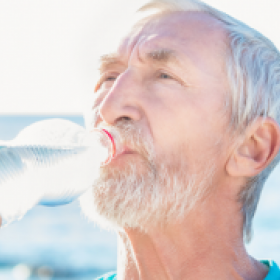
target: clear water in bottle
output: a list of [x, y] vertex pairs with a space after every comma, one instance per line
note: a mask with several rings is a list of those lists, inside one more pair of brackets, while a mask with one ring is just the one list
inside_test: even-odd
[[95, 130], [89, 134], [83, 127], [66, 120], [56, 119], [52, 119], [35, 123], [21, 131], [17, 137], [13, 140], [8, 142], [0, 142], [0, 214], [2, 218], [2, 224], [7, 224], [12, 221], [19, 219], [30, 209], [37, 204], [49, 206], [55, 206], [65, 204], [74, 200], [89, 188], [96, 177], [98, 176], [100, 165], [105, 164], [113, 157], [116, 150], [116, 142], [106, 130]]

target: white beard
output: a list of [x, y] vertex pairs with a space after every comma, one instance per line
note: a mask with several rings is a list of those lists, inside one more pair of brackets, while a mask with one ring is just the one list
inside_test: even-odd
[[214, 170], [214, 166], [209, 164], [209, 168], [204, 168], [203, 174], [189, 174], [187, 165], [183, 160], [179, 152], [175, 163], [173, 159], [172, 165], [160, 160], [161, 164], [157, 164], [155, 158], [151, 139], [145, 140], [138, 131], [129, 124], [125, 125], [121, 124], [122, 132], [127, 140], [128, 134], [134, 137], [127, 142], [141, 151], [149, 157], [138, 158], [132, 162], [126, 163], [122, 168], [106, 166], [101, 169], [100, 176], [94, 183], [91, 189], [80, 198], [81, 207], [85, 215], [91, 220], [93, 220], [102, 227], [115, 229], [122, 228], [137, 228], [145, 232], [149, 229], [154, 228], [161, 228], [176, 222], [180, 222], [198, 202], [204, 197], [208, 190]]

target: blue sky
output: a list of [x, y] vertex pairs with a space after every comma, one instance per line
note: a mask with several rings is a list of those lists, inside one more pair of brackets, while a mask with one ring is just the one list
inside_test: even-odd
[[[51, 113], [60, 114], [78, 114], [82, 112], [88, 97], [93, 92], [95, 77], [95, 67], [98, 54], [112, 44], [119, 32], [128, 25], [129, 15], [141, 5], [142, 0], [120, 0], [116, 1], [110, 0], [39, 0], [0, 0], [0, 114], [47, 114]], [[278, 29], [280, 22], [277, 14], [280, 9], [280, 0], [208, 0], [206, 2], [238, 18], [262, 32], [274, 42], [280, 49], [280, 33]]]

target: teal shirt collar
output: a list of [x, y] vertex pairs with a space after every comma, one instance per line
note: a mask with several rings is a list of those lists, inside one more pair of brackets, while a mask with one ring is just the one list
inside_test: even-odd
[[265, 279], [263, 280], [276, 280], [280, 279], [280, 270], [279, 268], [275, 262], [271, 260], [263, 260], [260, 262], [268, 266], [269, 267], [269, 271]]

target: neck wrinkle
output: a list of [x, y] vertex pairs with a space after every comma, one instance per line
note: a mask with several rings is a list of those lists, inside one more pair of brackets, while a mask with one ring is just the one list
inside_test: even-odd
[[135, 265], [137, 263], [134, 256], [129, 239], [128, 238], [124, 232], [119, 231], [118, 234], [118, 262], [117, 267], [118, 275], [118, 279], [124, 280], [125, 279], [138, 280], [140, 279], [138, 275], [135, 273], [139, 270], [138, 269]]
[[133, 230], [129, 229], [124, 233], [119, 233], [119, 244], [119, 257], [122, 258], [118, 260], [118, 279], [121, 280], [169, 280], [173, 278], [165, 271], [166, 266], [164, 266], [158, 253], [150, 237], [143, 233], [138, 232], [137, 230]]

